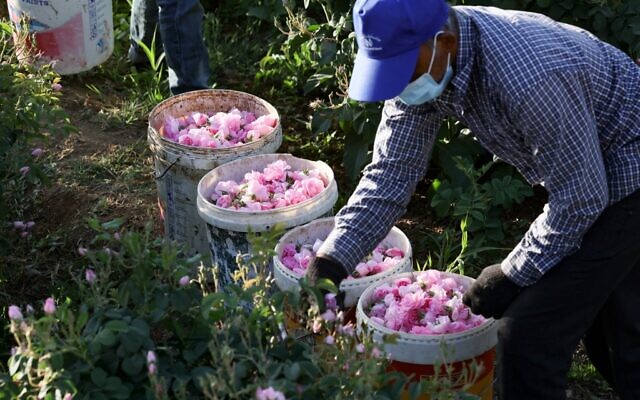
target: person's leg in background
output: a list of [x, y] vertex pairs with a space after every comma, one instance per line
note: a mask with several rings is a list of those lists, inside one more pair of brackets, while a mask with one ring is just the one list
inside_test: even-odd
[[203, 28], [204, 10], [198, 0], [157, 0], [159, 11], [159, 23], [167, 64], [169, 68], [169, 86], [172, 95], [194, 90], [209, 88], [208, 81], [210, 75], [210, 71], [208, 54], [203, 37]]
[[135, 65], [148, 65], [149, 61], [146, 55], [137, 42], [143, 42], [147, 47], [151, 48], [155, 33], [155, 49], [157, 56], [162, 48], [162, 44], [161, 35], [158, 28], [158, 7], [155, 0], [133, 0], [131, 6], [130, 29], [130, 37], [131, 43], [128, 54], [128, 58], [131, 63]]
[[[640, 387], [640, 311], [638, 290], [640, 273], [640, 230], [640, 190], [605, 210], [586, 235], [579, 250], [562, 261], [533, 285], [523, 290], [499, 321], [498, 367], [497, 371], [500, 400], [553, 399], [566, 399], [567, 374], [571, 364], [572, 355], [579, 341], [589, 330], [600, 316], [606, 320], [604, 331], [592, 330], [590, 351], [603, 374], [607, 375], [605, 346], [611, 347], [611, 371], [608, 375], [622, 399], [638, 399]], [[601, 345], [603, 337], [610, 343]]]

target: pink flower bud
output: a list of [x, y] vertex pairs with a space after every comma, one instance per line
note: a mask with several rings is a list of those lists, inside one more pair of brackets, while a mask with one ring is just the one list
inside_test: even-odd
[[69, 393], [66, 393], [64, 397], [63, 396], [63, 400], [71, 400], [73, 399], [73, 395]]
[[363, 353], [365, 349], [365, 348], [364, 344], [360, 343], [358, 343], [355, 348], [358, 353]]
[[61, 91], [63, 87], [60, 83], [53, 83], [51, 86], [52, 90], [55, 91]]
[[14, 221], [13, 224], [14, 228], [17, 229], [25, 229], [26, 227], [25, 223], [21, 221]]
[[40, 148], [34, 148], [31, 153], [32, 156], [35, 157], [40, 157], [44, 152], [44, 150]]
[[80, 256], [85, 256], [87, 253], [88, 249], [83, 247], [78, 247], [77, 251]]
[[20, 173], [24, 176], [28, 173], [29, 173], [30, 169], [30, 167], [28, 166], [24, 166], [19, 169]]
[[86, 280], [89, 284], [93, 284], [94, 283], [96, 279], [96, 275], [94, 271], [91, 269], [86, 269], [85, 272], [85, 278]]
[[53, 315], [56, 311], [56, 305], [54, 300], [51, 296], [45, 300], [44, 306], [44, 310], [45, 314], [49, 315]]
[[121, 238], [121, 234], [120, 236], [119, 232], [115, 232], [113, 235], [116, 240], [120, 240]]
[[21, 321], [23, 318], [23, 316], [19, 307], [14, 305], [11, 305], [8, 310], [8, 315], [11, 320], [17, 321]]
[[149, 350], [147, 354], [147, 363], [150, 364], [154, 364], [156, 361], [156, 356], [154, 351], [150, 350]]
[[155, 375], [157, 371], [157, 369], [156, 364], [153, 363], [148, 365], [148, 374], [151, 375]]
[[330, 335], [325, 338], [324, 342], [329, 345], [333, 345], [335, 342], [335, 340], [334, 336]]
[[29, 236], [29, 232], [27, 231], [21, 231], [23, 232], [19, 232], [21, 233], [19, 234], [21, 238], [27, 238], [25, 237]]
[[182, 287], [184, 287], [188, 285], [190, 281], [190, 277], [188, 275], [184, 275], [186, 276], [181, 277], [179, 281], [179, 285]]

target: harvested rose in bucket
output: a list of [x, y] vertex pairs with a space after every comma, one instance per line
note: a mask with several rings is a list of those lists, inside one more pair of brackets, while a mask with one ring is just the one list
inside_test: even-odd
[[[382, 272], [391, 268], [398, 264], [404, 257], [404, 253], [401, 249], [393, 247], [388, 248], [379, 244], [371, 254], [356, 266], [353, 274], [346, 279], [360, 278], [376, 274]], [[313, 245], [298, 245], [291, 243], [284, 246], [280, 259], [283, 265], [298, 275], [303, 277], [309, 264], [322, 244], [323, 240], [317, 239]]]
[[234, 108], [227, 113], [221, 112], [209, 115], [205, 113], [194, 112], [178, 118], [168, 117], [160, 129], [160, 134], [165, 138], [183, 145], [212, 148], [227, 148], [255, 141], [271, 133], [277, 124], [277, 118], [272, 115], [265, 115], [257, 117], [252, 113]]
[[371, 304], [364, 310], [373, 322], [395, 331], [417, 334], [434, 335], [461, 332], [479, 326], [485, 321], [484, 317], [473, 314], [462, 302], [464, 287], [453, 278], [436, 270], [429, 270], [415, 273], [414, 278], [400, 278], [390, 283], [382, 284], [374, 290]]
[[297, 204], [315, 196], [325, 189], [325, 183], [318, 169], [292, 171], [292, 167], [285, 160], [278, 160], [266, 166], [262, 172], [252, 171], [245, 174], [243, 180], [239, 183], [232, 180], [218, 182], [211, 197], [218, 207], [234, 209], [238, 211], [260, 211], [280, 208]]

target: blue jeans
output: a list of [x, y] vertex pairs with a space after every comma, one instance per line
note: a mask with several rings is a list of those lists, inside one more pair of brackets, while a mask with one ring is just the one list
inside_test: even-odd
[[198, 0], [133, 0], [131, 16], [130, 33], [132, 44], [129, 54], [129, 58], [133, 63], [140, 62], [140, 57], [145, 57], [143, 52], [138, 48], [136, 41], [142, 41], [145, 45], [150, 46], [156, 27], [159, 27], [159, 34], [156, 34], [156, 45], [163, 44], [169, 75], [169, 87], [172, 95], [194, 90], [209, 88], [208, 80], [211, 75], [207, 50], [203, 38], [203, 26], [204, 10]]

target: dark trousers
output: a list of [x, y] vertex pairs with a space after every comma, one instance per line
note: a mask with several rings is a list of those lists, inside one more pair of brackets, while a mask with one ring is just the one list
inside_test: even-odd
[[592, 362], [623, 400], [640, 399], [640, 190], [621, 201], [606, 209], [586, 234], [579, 250], [564, 259], [541, 278], [538, 282], [522, 291], [500, 320], [497, 370], [500, 400], [566, 399], [567, 375], [575, 349], [582, 338]]

